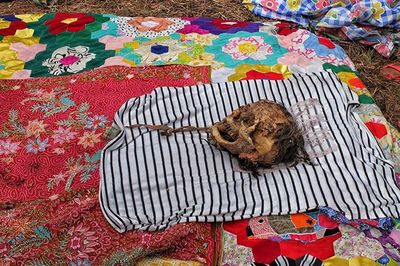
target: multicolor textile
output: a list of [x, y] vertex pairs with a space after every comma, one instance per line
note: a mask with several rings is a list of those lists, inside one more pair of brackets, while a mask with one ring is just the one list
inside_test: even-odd
[[399, 43], [400, 39], [400, 35], [395, 33], [400, 30], [400, 6], [397, 1], [391, 0], [288, 0], [243, 0], [243, 2], [253, 13], [264, 17], [289, 21], [324, 32], [328, 34], [334, 34], [339, 37], [355, 41], [359, 41], [364, 44], [373, 46], [383, 56], [388, 57], [392, 54], [395, 43]]
[[[281, 79], [289, 77], [293, 73], [303, 73], [316, 72], [326, 69], [332, 69], [359, 96], [359, 100], [362, 104], [359, 112], [364, 122], [378, 140], [386, 155], [394, 160], [400, 180], [400, 133], [389, 125], [358, 76], [351, 61], [342, 49], [331, 41], [285, 23], [260, 23], [229, 21], [206, 18], [128, 18], [110, 15], [56, 13], [58, 14], [33, 14], [2, 16], [0, 20], [0, 79], [40, 77], [72, 74], [96, 68], [100, 66], [115, 65], [138, 66], [171, 64], [210, 65], [212, 69], [212, 81], [220, 81], [263, 78]], [[332, 257], [325, 264], [336, 265], [367, 265], [364, 257], [358, 257], [347, 260], [339, 257]], [[377, 236], [381, 243], [400, 243], [398, 230]], [[245, 253], [241, 246], [233, 246], [231, 250], [236, 247], [237, 255]], [[85, 260], [79, 260], [78, 265], [89, 265]], [[60, 183], [60, 191], [65, 189], [65, 183]], [[388, 261], [393, 262], [389, 257], [382, 262]], [[6, 150], [11, 147], [4, 144]]]
[[[400, 243], [400, 219], [385, 218], [376, 220], [350, 220], [346, 218], [343, 214], [335, 211], [329, 208], [321, 208], [320, 211], [328, 216], [335, 221], [344, 225], [349, 225], [360, 231], [364, 233], [367, 238], [377, 240], [381, 244], [387, 256], [393, 258], [397, 261], [400, 261], [400, 251], [399, 247]], [[352, 241], [352, 236], [347, 239]], [[381, 258], [381, 261], [385, 261], [385, 258]], [[353, 248], [359, 246], [357, 245], [353, 245]], [[361, 246], [367, 246], [362, 243]]]
[[68, 265], [72, 266], [85, 265], [134, 265], [140, 259], [145, 257], [162, 256], [184, 260], [195, 260], [210, 265], [213, 259], [215, 246], [214, 241], [218, 236], [212, 224], [200, 223], [191, 223], [179, 225], [163, 232], [151, 233], [134, 231], [124, 234], [117, 233], [113, 228], [109, 226], [100, 209], [97, 189], [89, 189], [67, 195], [55, 195], [47, 199], [0, 204], [0, 265]]
[[358, 94], [362, 104], [362, 118], [369, 128], [374, 133], [385, 152], [396, 164], [396, 171], [400, 174], [400, 133], [389, 125], [358, 77], [352, 62], [341, 48], [328, 39], [317, 36], [307, 31], [281, 23], [260, 23], [229, 21], [207, 18], [129, 18], [110, 15], [56, 13], [58, 14], [33, 14], [2, 16], [0, 20], [0, 78], [23, 78], [60, 75], [68, 75], [106, 65], [122, 65], [135, 66], [173, 64], [212, 65], [212, 82], [260, 78], [282, 79], [299, 72], [306, 73], [327, 69], [331, 69]]
[[[223, 222], [263, 215], [296, 213], [325, 206], [344, 212], [350, 219], [375, 219], [387, 216], [400, 218], [400, 191], [396, 184], [393, 166], [384, 156], [373, 136], [362, 123], [355, 113], [359, 98], [330, 71], [309, 74], [294, 74], [289, 79], [275, 81], [265, 80], [240, 81], [182, 87], [161, 87], [146, 95], [128, 100], [116, 113], [113, 121], [120, 132], [102, 151], [100, 177], [100, 204], [107, 219], [114, 228], [120, 232], [134, 229], [147, 230], [161, 230], [177, 223], [192, 222]], [[189, 126], [202, 128], [211, 126], [242, 106], [264, 99], [280, 103], [292, 113], [301, 128], [312, 127], [311, 131], [302, 133], [313, 135], [323, 134], [317, 128], [318, 124], [317, 117], [326, 125], [326, 137], [333, 148], [311, 159], [313, 164], [301, 163], [294, 166], [268, 169], [255, 178], [251, 172], [245, 172], [239, 168], [230, 154], [217, 149], [207, 141], [208, 134], [204, 132], [177, 133], [170, 137], [163, 137], [159, 131], [146, 128], [131, 128], [136, 124], [165, 125], [175, 128]], [[305, 150], [321, 145], [316, 138], [305, 143]], [[316, 103], [306, 105], [311, 98]]]
[[[228, 223], [224, 223], [224, 248], [222, 265], [303, 265], [301, 262], [308, 262], [304, 265], [351, 265], [398, 265], [391, 256], [395, 258], [399, 253], [398, 248], [392, 248], [390, 255], [383, 247], [382, 242], [372, 238], [366, 231], [358, 231], [354, 225], [345, 224], [322, 211], [307, 212], [288, 216], [266, 216]], [[375, 226], [370, 225], [369, 229], [376, 235], [380, 232], [388, 232], [377, 225]], [[279, 264], [286, 260], [287, 264]], [[333, 211], [329, 211], [331, 216]]]
[[98, 265], [133, 264], [140, 258], [162, 254], [167, 257], [194, 260], [211, 264], [214, 249], [218, 244], [219, 235], [211, 224], [188, 224], [172, 228], [166, 231], [153, 234], [137, 232], [121, 235], [109, 226], [102, 213], [98, 202], [99, 168], [100, 151], [106, 143], [106, 136], [109, 131], [115, 110], [127, 99], [147, 93], [158, 86], [174, 84], [178, 86], [195, 84], [199, 82], [209, 82], [209, 67], [175, 66], [134, 68], [120, 67], [108, 67], [71, 76], [20, 80], [3, 80], [0, 84], [1, 113], [0, 146], [0, 265], [46, 265], [58, 263], [65, 265]]
[[173, 260], [165, 258], [147, 258], [149, 259], [144, 259], [140, 261], [135, 265], [140, 266], [201, 266], [204, 265], [200, 263], [195, 261], [189, 261]]
[[193, 85], [199, 82], [208, 82], [210, 73], [207, 67], [196, 68], [176, 65], [157, 68], [151, 67], [146, 68], [108, 67], [72, 76], [22, 80], [3, 80], [0, 84], [0, 98], [2, 102], [0, 109], [0, 121], [2, 125], [0, 129], [0, 183], [2, 188], [0, 192], [0, 200], [21, 200], [43, 198], [66, 191], [97, 187], [99, 182], [99, 174], [98, 169], [101, 151], [106, 143], [106, 135], [110, 129], [115, 111], [128, 99], [142, 95], [149, 92], [156, 87], [174, 84], [175, 86]]

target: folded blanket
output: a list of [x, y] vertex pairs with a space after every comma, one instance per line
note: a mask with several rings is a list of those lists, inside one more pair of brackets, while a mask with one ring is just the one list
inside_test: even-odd
[[[100, 174], [101, 178], [100, 203], [106, 217], [112, 226], [120, 232], [133, 229], [158, 230], [179, 223], [191, 221], [229, 221], [270, 214], [284, 214], [302, 212], [322, 206], [327, 206], [344, 212], [347, 217], [354, 219], [373, 219], [387, 216], [400, 217], [400, 191], [396, 184], [393, 163], [385, 157], [374, 137], [362, 123], [354, 110], [358, 102], [357, 96], [330, 71], [313, 74], [296, 74], [288, 79], [280, 81], [256, 80], [202, 85], [180, 88], [172, 87], [158, 88], [150, 94], [129, 100], [117, 111], [114, 121], [121, 132], [106, 146], [102, 153]], [[314, 152], [314, 164], [299, 164], [295, 166], [269, 170], [256, 178], [236, 167], [234, 161], [228, 153], [216, 149], [207, 140], [207, 132], [177, 133], [170, 137], [162, 137], [159, 131], [146, 128], [131, 128], [134, 124], [167, 125], [174, 128], [183, 126], [206, 127], [220, 121], [238, 107], [261, 99], [266, 99], [280, 102], [293, 113], [294, 117], [301, 121], [310, 146], [305, 148]], [[316, 149], [320, 144], [316, 138], [319, 134], [326, 144], [324, 149]], [[316, 103], [307, 108], [306, 102], [311, 99]], [[316, 120], [320, 116], [323, 122]]]

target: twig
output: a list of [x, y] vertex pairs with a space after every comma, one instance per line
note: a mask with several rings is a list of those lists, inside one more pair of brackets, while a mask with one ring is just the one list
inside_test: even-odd
[[130, 126], [125, 126], [128, 128], [140, 128], [142, 127], [147, 128], [153, 130], [159, 130], [161, 134], [161, 135], [168, 136], [173, 135], [171, 134], [179, 132], [198, 131], [208, 132], [210, 131], [210, 127], [199, 127], [185, 126], [177, 128], [172, 128], [168, 126], [164, 125], [153, 125], [139, 124], [135, 124]]

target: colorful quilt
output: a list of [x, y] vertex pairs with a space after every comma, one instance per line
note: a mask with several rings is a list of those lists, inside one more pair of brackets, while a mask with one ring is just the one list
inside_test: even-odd
[[[368, 220], [360, 221], [350, 221], [340, 214], [330, 209], [322, 208], [317, 211], [281, 216], [265, 216], [224, 224], [223, 239], [224, 243], [223, 258], [223, 265], [311, 265], [315, 266], [324, 265], [334, 266], [339, 265], [398, 265], [399, 258], [398, 241], [394, 235], [398, 233], [397, 229], [391, 231], [386, 229], [393, 226], [392, 221], [388, 220], [372, 221]], [[395, 227], [398, 227], [398, 221], [394, 219]]]
[[322, 32], [334, 38], [339, 38], [347, 40], [358, 41], [366, 45], [374, 47], [377, 52], [388, 58], [394, 51], [394, 45], [399, 43], [400, 39], [398, 32], [400, 28], [400, 6], [397, 1], [391, 0], [292, 0], [288, 1], [278, 0], [243, 0], [243, 2], [254, 14], [268, 18], [290, 21]]
[[[400, 133], [389, 125], [358, 76], [353, 64], [341, 47], [329, 40], [283, 22], [263, 23], [243, 22], [206, 18], [132, 18], [109, 15], [56, 13], [52, 14], [33, 14], [0, 16], [0, 79], [21, 79], [70, 75], [104, 66], [138, 66], [182, 64], [194, 66], [211, 65], [211, 80], [215, 82], [262, 78], [283, 79], [294, 73], [304, 73], [332, 69], [353, 90], [358, 94], [361, 105], [359, 112], [365, 124], [378, 140], [387, 157], [394, 162], [400, 180]], [[386, 253], [382, 257], [382, 249], [372, 257], [361, 249], [346, 255], [331, 246], [329, 255], [336, 255], [324, 260], [324, 265], [355, 265], [378, 258], [384, 264], [392, 263], [392, 258], [397, 258], [394, 252], [400, 243], [396, 220], [390, 219], [390, 227], [380, 227], [383, 221], [366, 221], [367, 226], [372, 223], [374, 229], [370, 233], [357, 226], [357, 233], [345, 225], [335, 234], [327, 235], [328, 239], [311, 236], [317, 246], [323, 247], [320, 240], [333, 242], [339, 240], [359, 241], [358, 248], [376, 237]], [[29, 129], [31, 142], [22, 146], [14, 140], [7, 141], [8, 135], [0, 136], [0, 157], [7, 158], [11, 152], [37, 153], [36, 159], [41, 160], [43, 152], [48, 151], [50, 144], [66, 139], [40, 137], [47, 124], [33, 120]], [[53, 194], [51, 190], [62, 191], [85, 180], [85, 173], [94, 171], [91, 162], [96, 159], [95, 152], [71, 161], [64, 175], [48, 176], [52, 181], [46, 180], [45, 184], [50, 192], [45, 189], [36, 196], [42, 197]], [[35, 108], [23, 112], [36, 112], [43, 115], [50, 110], [64, 106], [77, 107], [78, 101], [61, 91], [41, 92], [39, 87], [33, 99], [17, 105]], [[88, 120], [80, 125], [82, 130], [88, 132], [79, 145], [91, 149], [96, 147], [98, 137], [96, 131], [91, 135], [89, 131], [102, 129], [104, 117], [89, 116]], [[37, 250], [37, 245], [48, 239], [48, 232], [39, 228], [36, 233], [33, 228], [27, 233], [28, 246]], [[8, 187], [17, 185], [30, 186], [35, 185], [36, 179], [25, 182], [17, 176], [5, 178], [7, 173], [1, 172], [1, 182]], [[231, 237], [224, 242], [224, 251], [229, 244], [239, 254], [247, 249]], [[0, 253], [9, 252], [11, 244], [22, 239], [17, 234], [12, 242], [5, 242], [1, 238]], [[273, 265], [279, 265], [280, 260], [299, 260], [301, 256], [284, 253]], [[68, 128], [68, 117], [62, 117], [67, 124], [60, 124], [62, 130], [53, 133], [77, 138], [63, 129]], [[76, 256], [71, 265], [91, 265], [91, 260]], [[27, 162], [27, 171], [41, 171], [34, 162]], [[88, 229], [80, 227], [81, 234], [96, 241]], [[259, 245], [248, 254], [254, 259], [254, 252], [262, 252], [266, 246]], [[131, 255], [118, 252], [116, 261]], [[37, 192], [29, 190], [22, 198], [28, 198]], [[18, 246], [17, 252], [25, 251], [27, 244]], [[180, 71], [179, 79], [191, 76]], [[16, 116], [13, 112], [9, 118], [15, 122]], [[13, 207], [2, 201], [5, 209]], [[11, 163], [11, 159], [3, 159], [2, 163]], [[109, 104], [107, 89], [107, 97], [100, 97]], [[189, 256], [181, 259], [200, 260]], [[17, 197], [18, 193], [14, 192], [8, 196]], [[227, 226], [224, 235], [231, 233]], [[21, 129], [16, 122], [14, 130]], [[234, 263], [223, 262], [227, 265], [239, 265]], [[281, 231], [272, 228], [282, 237]], [[78, 110], [71, 118], [79, 116]], [[24, 227], [23, 218], [18, 220]], [[255, 262], [250, 258], [247, 265]], [[58, 98], [54, 103], [48, 99]], [[339, 220], [341, 224], [346, 225], [345, 221]], [[1, 101], [9, 103], [5, 97]], [[304, 255], [305, 260], [312, 256]], [[73, 182], [69, 183], [71, 173]], [[47, 119], [54, 119], [50, 114]], [[282, 219], [287, 223], [288, 217]], [[54, 153], [62, 152], [61, 148]]]
[[295, 72], [309, 72], [332, 69], [359, 95], [362, 106], [360, 111], [364, 121], [377, 138], [388, 157], [395, 161], [400, 174], [400, 133], [389, 125], [359, 78], [353, 64], [342, 48], [326, 38], [316, 36], [308, 31], [279, 22], [269, 23], [238, 22], [207, 18], [132, 18], [109, 15], [56, 13], [58, 14], [33, 14], [0, 16], [0, 79], [12, 79], [49, 76], [68, 75], [103, 66], [113, 65], [136, 66], [173, 64], [208, 65], [212, 67], [212, 82], [260, 78], [284, 78]]

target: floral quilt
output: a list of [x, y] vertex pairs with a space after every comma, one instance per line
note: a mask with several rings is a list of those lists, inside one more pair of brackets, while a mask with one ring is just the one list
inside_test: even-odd
[[[8, 101], [8, 96], [1, 99], [9, 109], [22, 108], [24, 114], [29, 113], [41, 114], [39, 119], [30, 119], [18, 112], [8, 112], [4, 118], [5, 122], [0, 138], [0, 156], [9, 169], [1, 174], [2, 181], [11, 193], [6, 195], [4, 191], [0, 191], [2, 201], [9, 197], [19, 199], [43, 197], [89, 184], [96, 169], [93, 162], [97, 160], [102, 134], [113, 134], [104, 130], [104, 125], [111, 121], [109, 117], [104, 117], [99, 113], [89, 114], [83, 98], [72, 98], [74, 91], [65, 89], [74, 87], [75, 74], [105, 66], [132, 66], [136, 67], [170, 65], [211, 66], [211, 81], [216, 82], [249, 79], [284, 79], [295, 73], [316, 72], [329, 69], [335, 72], [359, 97], [361, 104], [359, 112], [363, 121], [377, 139], [385, 153], [395, 164], [400, 180], [400, 134], [385, 119], [361, 80], [351, 61], [342, 48], [330, 40], [284, 22], [258, 23], [205, 18], [184, 18], [122, 17], [103, 14], [57, 13], [13, 15], [0, 17], [0, 79], [25, 79], [39, 77], [67, 76], [72, 85], [44, 90], [39, 87], [29, 89], [24, 99], [13, 98], [13, 102]], [[303, 214], [314, 218], [311, 222], [321, 226], [323, 232], [333, 229], [335, 233], [323, 235], [307, 231], [308, 236], [300, 236], [297, 230], [281, 231], [272, 226], [274, 238], [285, 245], [285, 241], [297, 241], [295, 245], [302, 246], [306, 243], [321, 248], [326, 246], [329, 252], [322, 257], [309, 254], [283, 253], [267, 263], [278, 265], [284, 261], [297, 265], [304, 260], [319, 258], [326, 265], [355, 265], [363, 263], [378, 263], [386, 265], [394, 261], [400, 241], [397, 219], [390, 219], [390, 226], [382, 226], [383, 221], [347, 222], [337, 214], [330, 213], [324, 223], [319, 221], [319, 214]], [[256, 244], [251, 250], [240, 244], [231, 231], [237, 225], [226, 224], [223, 236], [225, 240], [223, 250], [229, 245], [239, 254], [246, 252], [249, 264], [258, 262], [254, 260], [255, 254], [266, 250], [267, 246]], [[35, 173], [47, 174], [39, 166], [45, 159], [44, 152], [54, 152], [51, 160], [45, 163], [63, 163], [63, 169], [40, 181], [45, 189], [38, 191], [29, 188], [37, 185], [39, 181], [34, 178], [27, 181], [20, 176]], [[49, 236], [47, 231], [32, 226], [28, 234], [22, 236], [34, 249]], [[113, 105], [114, 90], [100, 82], [99, 86], [103, 86], [102, 95], [85, 94], [88, 99], [101, 101], [99, 106]], [[346, 246], [356, 243], [361, 248], [368, 239], [374, 239], [373, 243], [379, 253], [366, 253], [360, 248], [346, 253]], [[74, 141], [79, 150], [71, 160], [60, 161], [60, 155], [72, 152], [65, 147], [66, 141]], [[87, 226], [77, 225], [77, 231], [89, 238], [90, 250], [96, 249], [90, 243], [97, 241]], [[27, 166], [22, 170], [13, 169], [13, 154], [21, 152], [32, 155], [15, 162]], [[0, 251], [10, 252], [10, 245], [21, 239], [19, 234], [0, 245]], [[83, 257], [74, 257], [71, 265], [90, 265], [90, 260]], [[192, 74], [180, 71], [175, 77], [179, 80], [192, 78]], [[54, 119], [59, 117], [51, 132], [47, 131], [49, 124], [44, 119]], [[247, 225], [237, 229], [243, 237], [252, 238], [247, 232]], [[11, 189], [16, 186], [26, 186], [26, 191], [21, 194]], [[227, 265], [247, 265], [230, 261], [223, 261]], [[116, 260], [132, 256], [118, 253]], [[71, 116], [58, 116], [66, 110], [71, 111]], [[60, 235], [68, 235], [68, 230], [60, 228]], [[27, 137], [24, 141], [15, 139], [18, 135]], [[17, 248], [18, 252], [26, 250], [24, 244]], [[294, 228], [308, 227], [302, 222]], [[340, 247], [334, 248], [336, 241], [341, 241]], [[15, 90], [25, 82], [19, 80]], [[287, 221], [293, 216], [277, 218]], [[201, 260], [189, 256], [181, 259]], [[12, 171], [23, 171], [12, 177]], [[74, 231], [65, 245], [70, 244]], [[4, 209], [11, 208], [5, 201]], [[87, 74], [78, 74], [83, 80]], [[74, 134], [79, 127], [80, 134]], [[0, 86], [4, 87], [5, 82], [0, 82]], [[22, 118], [25, 123], [17, 123]], [[259, 262], [265, 264], [267, 259]], [[337, 225], [333, 225], [337, 218]]]
[[288, 0], [243, 0], [243, 2], [254, 14], [268, 18], [284, 20], [294, 22], [306, 27], [310, 27], [333, 37], [358, 41], [366, 45], [373, 46], [376, 51], [385, 57], [389, 57], [394, 50], [394, 45], [399, 43], [400, 39], [398, 32], [400, 28], [400, 6], [397, 1], [391, 0]]

